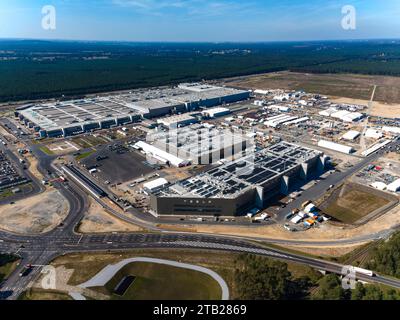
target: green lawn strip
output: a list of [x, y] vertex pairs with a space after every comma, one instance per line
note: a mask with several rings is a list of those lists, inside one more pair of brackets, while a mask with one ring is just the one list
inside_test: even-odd
[[[111, 295], [113, 299], [142, 300], [162, 300], [166, 299], [189, 300], [216, 300], [220, 299], [222, 293], [218, 283], [208, 275], [201, 272], [167, 265], [152, 263], [135, 262], [124, 267], [106, 284], [106, 288]], [[121, 280], [127, 275], [132, 275], [137, 277], [122, 297], [113, 293], [114, 289]]]
[[0, 254], [0, 282], [4, 279], [5, 279], [14, 271], [18, 264], [19, 258], [15, 256], [6, 254]]
[[95, 153], [95, 150], [91, 150], [80, 154], [76, 156], [76, 160], [82, 160], [88, 157], [94, 153]]
[[18, 300], [73, 300], [73, 298], [66, 293], [61, 292], [54, 290], [47, 290], [36, 288], [30, 288], [22, 293], [18, 298]]
[[54, 152], [49, 149], [48, 147], [44, 146], [43, 146], [39, 148], [41, 151], [48, 155], [54, 155]]

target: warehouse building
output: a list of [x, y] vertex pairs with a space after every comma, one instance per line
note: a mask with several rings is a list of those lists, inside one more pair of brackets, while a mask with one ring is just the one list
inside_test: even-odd
[[355, 151], [352, 147], [341, 144], [336, 143], [329, 141], [324, 140], [320, 140], [318, 143], [318, 146], [324, 148], [339, 152], [347, 154], [350, 154], [354, 152]]
[[351, 130], [347, 132], [342, 136], [342, 139], [350, 141], [353, 141], [357, 139], [361, 134], [359, 131], [353, 130]]
[[180, 159], [186, 160], [193, 164], [200, 165], [198, 164], [206, 165], [216, 163], [224, 159], [231, 159], [237, 157], [242, 157], [243, 153], [247, 150], [251, 151], [254, 146], [253, 139], [248, 136], [246, 132], [236, 132], [235, 130], [227, 129], [222, 130], [206, 124], [197, 124], [188, 127], [171, 130], [164, 132], [155, 132], [147, 137], [147, 141], [151, 143], [156, 147]]
[[400, 190], [400, 179], [397, 179], [397, 180], [387, 186], [387, 190], [393, 192], [399, 192]]
[[191, 115], [189, 114], [179, 114], [181, 115], [176, 115], [165, 118], [157, 119], [157, 123], [161, 124], [168, 128], [177, 128], [186, 126], [199, 122], [199, 120]]
[[319, 115], [326, 117], [331, 117], [337, 119], [339, 119], [344, 122], [355, 122], [360, 120], [365, 116], [361, 113], [357, 112], [352, 112], [345, 110], [338, 110], [335, 108], [330, 108], [319, 112]]
[[167, 152], [166, 151], [142, 141], [138, 141], [133, 147], [138, 150], [140, 150], [145, 154], [148, 156], [152, 157], [155, 161], [159, 162], [177, 167], [182, 167], [186, 166], [191, 163], [187, 160], [179, 158], [176, 156]]
[[231, 110], [227, 108], [219, 107], [215, 108], [207, 109], [203, 111], [202, 112], [202, 116], [205, 117], [210, 118], [214, 118], [221, 117], [227, 115], [231, 113]]
[[139, 90], [125, 94], [115, 95], [54, 103], [27, 105], [16, 110], [15, 114], [26, 126], [35, 130], [42, 137], [50, 137], [67, 136], [99, 129], [103, 129], [120, 126], [137, 121], [143, 118], [152, 118], [181, 113], [202, 108], [207, 108], [249, 99], [250, 95], [249, 91], [223, 87], [219, 87], [196, 83], [194, 84], [184, 84], [174, 88], [169, 88], [145, 90]]
[[382, 132], [382, 131], [377, 130], [370, 128], [368, 129], [367, 129], [365, 133], [365, 137], [368, 138], [377, 140], [382, 138], [384, 136]]
[[201, 174], [179, 182], [151, 194], [150, 199], [152, 214], [160, 216], [170, 215], [181, 216], [239, 216], [255, 208], [264, 209], [268, 204], [268, 200], [280, 194], [289, 194], [292, 185], [300, 181], [305, 184], [312, 176], [317, 175], [323, 172], [328, 159], [324, 153], [285, 142], [281, 142], [268, 148], [212, 169]]

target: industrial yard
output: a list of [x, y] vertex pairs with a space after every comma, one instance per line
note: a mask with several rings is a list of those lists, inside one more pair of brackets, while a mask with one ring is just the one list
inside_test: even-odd
[[[398, 134], [395, 119], [386, 121], [369, 116], [370, 105], [342, 102], [317, 93], [308, 93], [302, 90], [251, 88], [252, 92], [205, 84], [180, 84], [172, 88], [158, 88], [102, 97], [45, 106], [60, 113], [68, 113], [81, 128], [74, 130], [44, 137], [34, 123], [24, 116], [35, 108], [39, 108], [34, 114], [40, 114], [40, 106], [28, 106], [17, 112], [17, 122], [23, 124], [39, 141], [43, 139], [50, 154], [65, 155], [64, 161], [75, 165], [64, 167], [74, 179], [91, 180], [93, 194], [102, 197], [106, 195], [125, 211], [131, 208], [152, 217], [201, 222], [210, 221], [222, 223], [235, 215], [240, 225], [249, 220], [269, 224], [279, 221], [290, 231], [304, 231], [318, 224], [336, 220], [349, 223], [355, 222], [369, 213], [353, 213], [343, 210], [345, 218], [335, 215], [327, 204], [318, 209], [322, 213], [308, 214], [281, 222], [283, 217], [289, 215], [285, 208], [297, 202], [303, 192], [316, 188], [334, 172], [348, 171], [358, 164], [360, 158], [367, 157], [387, 147]], [[365, 174], [366, 166], [351, 178], [356, 182], [366, 184], [373, 190], [380, 189], [385, 182], [388, 193], [397, 185], [397, 165], [394, 161], [387, 166], [388, 171], [374, 177]], [[85, 130], [82, 112], [91, 113], [99, 125]], [[108, 109], [114, 110], [114, 123], [110, 125], [102, 112]], [[135, 118], [120, 120], [119, 115], [126, 116], [129, 108], [134, 109]], [[60, 114], [44, 121], [44, 116], [37, 116], [43, 121], [57, 125]], [[183, 109], [172, 106], [171, 100], [186, 100]], [[349, 197], [364, 199], [360, 193]], [[377, 208], [388, 203], [383, 200]], [[208, 101], [199, 98], [207, 96]], [[106, 103], [116, 103], [119, 107]], [[196, 98], [203, 102], [195, 103]], [[103, 120], [107, 125], [100, 125]]]
[[[324, 255], [349, 252], [354, 246], [326, 246], [325, 241], [334, 243], [357, 237], [360, 245], [366, 243], [371, 234], [379, 234], [400, 224], [399, 208], [400, 172], [399, 123], [397, 119], [374, 117], [371, 113], [371, 103], [339, 101], [323, 95], [300, 90], [268, 89], [241, 90], [212, 85], [195, 83], [169, 88], [157, 88], [142, 91], [138, 101], [129, 102], [136, 93], [123, 93], [123, 109], [104, 102], [122, 98], [121, 94], [65, 102], [26, 106], [2, 122], [4, 142], [10, 145], [13, 167], [34, 175], [33, 183], [41, 182], [40, 194], [25, 198], [24, 183], [18, 187], [22, 190], [15, 202], [9, 192], [4, 194], [3, 203], [7, 203], [0, 214], [6, 221], [0, 228], [19, 234], [42, 234], [48, 232], [63, 232], [65, 219], [75, 202], [66, 201], [65, 192], [76, 188], [85, 195], [83, 215], [74, 228], [81, 238], [92, 237], [96, 241], [104, 236], [110, 248], [121, 235], [125, 240], [142, 233], [153, 237], [153, 231], [184, 232], [199, 236], [210, 234], [270, 240], [292, 243], [291, 250]], [[167, 106], [171, 98], [159, 98], [163, 94], [180, 96], [177, 91], [192, 92], [193, 96], [199, 98], [198, 104], [186, 104], [184, 109]], [[90, 291], [94, 298], [122, 298], [109, 291]], [[103, 111], [108, 108], [114, 109], [111, 118], [104, 117]], [[230, 99], [223, 95], [229, 92], [239, 93]], [[94, 118], [86, 121], [82, 118], [91, 112]], [[35, 117], [41, 120], [41, 126], [31, 120]], [[207, 102], [200, 99], [202, 94], [211, 99]], [[297, 244], [306, 241], [307, 247]], [[73, 288], [67, 284], [64, 291]], [[62, 187], [63, 194], [56, 191]], [[128, 289], [129, 298], [134, 297]]]

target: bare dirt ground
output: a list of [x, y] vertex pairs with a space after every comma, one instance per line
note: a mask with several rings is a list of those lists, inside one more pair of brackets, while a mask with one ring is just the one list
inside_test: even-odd
[[[372, 109], [370, 113], [370, 115], [374, 116], [390, 118], [398, 118], [400, 115], [400, 103], [396, 104], [391, 104], [375, 101], [374, 101], [372, 105]], [[331, 101], [337, 103], [344, 103], [353, 104], [368, 105], [369, 101], [370, 100], [363, 100], [357, 99], [332, 97]]]
[[[390, 229], [390, 228], [400, 224], [400, 205], [399, 205], [384, 215], [366, 224], [356, 227], [348, 227], [336, 226], [329, 223], [323, 224], [317, 228], [313, 228], [303, 232], [289, 232], [284, 229], [282, 225], [278, 225], [255, 227], [256, 228], [216, 225], [218, 226], [196, 226], [192, 225], [187, 227], [188, 230], [196, 232], [215, 234], [237, 235], [247, 237], [255, 237], [272, 239], [287, 240], [312, 241], [333, 241], [342, 239], [348, 239], [356, 237], [368, 235], [384, 230]], [[167, 228], [173, 230], [175, 227], [168, 225]], [[180, 231], [183, 231], [183, 227], [180, 227]]]
[[81, 223], [79, 231], [83, 233], [93, 233], [116, 232], [130, 232], [141, 231], [141, 228], [132, 224], [127, 223], [111, 216], [102, 206], [95, 201], [91, 200], [90, 206], [88, 211]]
[[55, 142], [51, 143], [46, 146], [50, 152], [51, 152], [57, 155], [64, 155], [69, 153], [78, 151], [80, 149], [72, 143], [68, 141], [63, 141], [61, 142]]
[[286, 72], [282, 72], [265, 74], [229, 79], [226, 80], [227, 84], [250, 89], [277, 89], [298, 90], [302, 89], [311, 93], [317, 93], [330, 96], [345, 97], [369, 101], [372, 94], [374, 85], [378, 85], [375, 95], [375, 101], [390, 104], [400, 104], [400, 77], [378, 76], [357, 75], [349, 74], [315, 74]]
[[294, 250], [308, 254], [321, 257], [341, 257], [355, 250], [361, 246], [366, 243], [362, 243], [362, 244], [347, 246], [336, 247], [328, 248], [314, 247], [292, 246], [285, 246], [285, 248]]
[[385, 159], [392, 160], [400, 162], [400, 154], [395, 152], [392, 152], [388, 154], [384, 157], [387, 158]]
[[62, 222], [68, 213], [69, 207], [67, 200], [56, 190], [50, 188], [49, 191], [43, 193], [29, 198], [18, 201], [14, 205], [9, 204], [0, 206], [0, 228], [13, 232], [21, 234], [37, 234], [50, 231]]
[[[55, 281], [56, 291], [67, 294], [71, 292], [82, 294], [87, 297], [98, 300], [106, 300], [109, 298], [93, 290], [81, 288], [77, 286], [72, 286], [68, 284], [69, 281], [75, 270], [71, 269], [68, 269], [63, 266], [56, 267], [56, 283]], [[40, 276], [35, 282], [32, 287], [35, 288], [42, 289], [42, 283], [44, 276]], [[51, 294], [50, 297], [51, 299]]]
[[39, 172], [38, 167], [38, 161], [35, 156], [34, 156], [31, 154], [26, 154], [25, 156], [26, 158], [29, 162], [30, 163], [29, 170], [38, 180], [43, 180], [44, 178], [43, 174]]

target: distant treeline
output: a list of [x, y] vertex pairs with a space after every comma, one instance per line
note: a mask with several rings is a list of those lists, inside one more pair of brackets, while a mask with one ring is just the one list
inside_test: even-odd
[[0, 41], [0, 101], [41, 99], [54, 97], [83, 95], [90, 93], [175, 84], [184, 81], [194, 81], [216, 79], [228, 77], [287, 70], [323, 73], [336, 73], [341, 72], [384, 75], [400, 75], [400, 49], [399, 42], [393, 41], [317, 42], [293, 43], [224, 43], [218, 44], [204, 43], [113, 43], [45, 41]]

